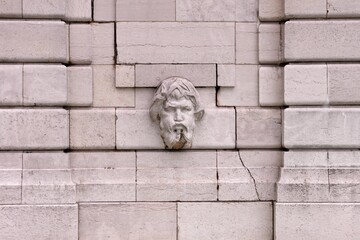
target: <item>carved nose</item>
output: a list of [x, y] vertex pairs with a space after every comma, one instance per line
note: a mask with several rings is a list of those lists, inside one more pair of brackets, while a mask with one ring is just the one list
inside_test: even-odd
[[183, 119], [183, 117], [180, 109], [176, 109], [175, 116], [175, 121], [182, 121]]

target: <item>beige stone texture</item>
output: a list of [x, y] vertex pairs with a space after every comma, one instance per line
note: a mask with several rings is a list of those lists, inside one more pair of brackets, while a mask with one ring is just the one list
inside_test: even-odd
[[174, 76], [178, 76], [187, 79], [192, 82], [195, 87], [205, 87], [216, 86], [216, 64], [161, 64], [147, 65], [137, 64], [135, 68], [136, 74], [136, 87], [156, 87], [160, 85], [161, 81]]
[[280, 167], [282, 166], [283, 154], [281, 151], [251, 150], [242, 150], [240, 151], [218, 151], [218, 157], [219, 195], [218, 199], [221, 201], [257, 201], [276, 200], [276, 184], [279, 178]]
[[66, 0], [66, 4], [65, 19], [68, 21], [91, 21], [92, 19], [92, 0]]
[[344, 18], [359, 17], [360, 9], [360, 2], [351, 0], [328, 0], [327, 3], [327, 10], [328, 12], [327, 17], [330, 18]]
[[280, 109], [272, 108], [236, 108], [237, 114], [237, 148], [281, 148], [282, 130], [282, 113]]
[[17, 150], [44, 149], [42, 150], [51, 149], [65, 149], [69, 147], [69, 134], [68, 111], [61, 109], [0, 109], [0, 122], [2, 123], [0, 126], [0, 150]]
[[323, 105], [328, 104], [329, 100], [328, 91], [327, 67], [326, 64], [291, 64], [284, 67], [284, 97], [286, 105]]
[[217, 84], [219, 87], [235, 87], [236, 85], [236, 66], [234, 65], [217, 65], [217, 73], [218, 77]]
[[94, 91], [93, 106], [98, 107], [135, 107], [135, 90], [132, 88], [116, 88], [115, 81], [116, 83], [116, 73], [115, 66], [109, 65], [95, 65], [97, 66], [92, 66], [93, 70]]
[[73, 149], [115, 149], [115, 109], [111, 108], [103, 109], [96, 108], [94, 109], [70, 109], [70, 147]]
[[[117, 118], [116, 125], [116, 149], [164, 149], [165, 147], [160, 135], [159, 125], [151, 121], [148, 109], [126, 110], [128, 109], [117, 109], [116, 114]], [[204, 118], [196, 124], [192, 148], [195, 149], [227, 149], [235, 147], [235, 114], [234, 109], [228, 108], [206, 108]]]
[[23, 65], [0, 65], [0, 106], [22, 105], [22, 98], [23, 94], [22, 90], [23, 78]]
[[360, 144], [360, 137], [358, 133], [360, 112], [358, 108], [289, 108], [284, 111], [284, 124], [283, 135], [284, 147], [289, 148], [359, 148]]
[[0, 189], [1, 193], [0, 198], [0, 204], [21, 204], [21, 190], [22, 168], [22, 152], [0, 152]]
[[284, 17], [284, 1], [282, 0], [259, 0], [259, 19], [262, 21], [279, 21], [283, 19]]
[[72, 169], [72, 179], [77, 185], [77, 202], [83, 202], [110, 201], [135, 201], [135, 174], [136, 170], [135, 161], [135, 152], [72, 152], [70, 155], [70, 161]]
[[0, 1], [0, 15], [3, 19], [5, 17], [14, 18], [12, 17], [21, 18], [22, 16], [22, 0], [4, 0]]
[[[201, 0], [176, 0], [176, 21], [235, 21], [236, 17], [236, 0], [226, 0], [222, 1], [214, 0], [209, 0], [205, 1]], [[240, 10], [240, 6], [237, 8]]]
[[34, 240], [56, 239], [61, 240], [78, 240], [78, 209], [77, 205], [0, 205], [0, 235], [3, 240], [21, 239]]
[[134, 87], [135, 85], [135, 69], [134, 65], [116, 65], [116, 87]]
[[111, 204], [80, 204], [79, 211], [79, 238], [82, 239], [92, 240], [105, 239], [119, 239], [136, 240], [140, 239], [159, 240], [173, 240], [177, 239], [177, 224], [176, 203], [113, 203]]
[[68, 60], [68, 27], [64, 22], [58, 21], [8, 21], [4, 20], [0, 22], [0, 46], [2, 46], [0, 50], [0, 62], [57, 62], [66, 63]]
[[284, 2], [285, 14], [286, 18], [325, 18], [327, 15], [327, 0], [286, 0]]
[[175, 0], [116, 0], [116, 22], [122, 21], [127, 22], [154, 21], [175, 21]]
[[358, 30], [358, 21], [352, 20], [346, 20], [344, 21], [339, 20], [335, 21], [289, 21], [285, 23], [285, 39], [284, 43], [285, 59], [287, 61], [358, 61], [360, 58], [360, 50], [358, 47], [359, 43], [360, 33]]
[[268, 66], [262, 66], [259, 70], [259, 102], [261, 106], [284, 106], [284, 67]]
[[114, 64], [115, 54], [115, 44], [114, 40], [115, 36], [114, 29], [114, 23], [91, 23], [91, 28], [93, 37], [92, 44], [93, 42], [92, 51], [92, 64]]
[[22, 0], [22, 4], [23, 16], [25, 18], [55, 18], [62, 19], [65, 17], [66, 5], [66, 1], [64, 0]]
[[306, 204], [302, 203], [275, 203], [275, 220], [276, 218], [275, 232], [277, 240], [300, 239], [314, 240], [319, 239], [339, 240], [341, 239], [354, 240], [358, 239], [360, 232], [359, 226], [360, 222], [360, 204], [352, 204], [340, 203], [336, 204], [332, 203], [310, 203]]
[[67, 67], [68, 83], [68, 98], [67, 105], [72, 106], [91, 106], [93, 102], [93, 85], [92, 68], [88, 66], [73, 66]]
[[93, 38], [92, 29], [91, 25], [87, 24], [70, 24], [69, 31], [70, 38], [69, 41], [70, 58], [70, 62], [74, 64], [89, 64], [92, 62], [93, 54]]
[[156, 22], [117, 22], [117, 49], [118, 53], [117, 60], [118, 64], [127, 63], [234, 63], [235, 58], [234, 53], [235, 46], [234, 39], [234, 23], [218, 22], [173, 22]]
[[116, 17], [116, 7], [115, 9], [116, 4], [116, 0], [94, 0], [94, 21], [98, 22], [115, 21]]
[[235, 0], [236, 8], [236, 21], [239, 22], [256, 22], [258, 19], [258, 0], [254, 0], [238, 1]]
[[22, 194], [22, 204], [55, 204], [76, 203], [76, 187], [72, 180], [68, 154], [61, 152], [36, 152], [32, 153], [24, 153], [23, 158]]
[[188, 240], [197, 239], [208, 240], [217, 239], [228, 240], [239, 239], [239, 237], [244, 240], [268, 240], [273, 239], [273, 231], [272, 204], [267, 202], [249, 202], [231, 203], [220, 202], [216, 203], [178, 203], [178, 212], [179, 240]]
[[[218, 91], [217, 98], [217, 102], [218, 106], [259, 106], [259, 90], [258, 69], [258, 65], [235, 65], [235, 86], [231, 88], [229, 87], [221, 87]], [[219, 79], [221, 79], [221, 72], [220, 70], [219, 75]], [[230, 70], [228, 74], [231, 74]]]
[[236, 23], [236, 64], [258, 64], [258, 55], [259, 51], [258, 42], [258, 28], [257, 23]]
[[277, 64], [283, 62], [282, 52], [281, 35], [281, 24], [277, 23], [264, 23], [259, 25], [259, 62], [263, 64]]
[[23, 66], [23, 101], [25, 106], [62, 106], [67, 104], [67, 91], [68, 87], [67, 72], [65, 65], [38, 65], [30, 64]]
[[139, 151], [137, 154], [137, 201], [216, 201], [217, 197], [217, 188], [216, 151], [201, 151], [197, 152], [193, 151], [179, 152], [145, 152]]

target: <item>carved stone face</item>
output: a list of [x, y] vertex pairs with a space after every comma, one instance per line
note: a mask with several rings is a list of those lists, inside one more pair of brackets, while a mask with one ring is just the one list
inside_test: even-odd
[[190, 148], [192, 144], [192, 140], [196, 123], [196, 121], [201, 119], [204, 113], [199, 104], [199, 96], [195, 88], [188, 80], [180, 78], [171, 78], [163, 81], [155, 95], [154, 102], [150, 110], [150, 114], [153, 120], [159, 123], [161, 137], [162, 137], [167, 149], [175, 149]]

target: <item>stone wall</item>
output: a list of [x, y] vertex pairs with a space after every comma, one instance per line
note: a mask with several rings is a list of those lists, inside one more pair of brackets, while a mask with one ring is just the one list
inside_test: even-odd
[[[44, 239], [205, 240], [236, 240], [360, 239], [360, 85], [359, 77], [360, 69], [360, 3], [354, 0], [0, 0], [0, 240]], [[149, 111], [156, 88], [161, 81], [172, 76], [182, 77], [191, 81], [199, 92], [205, 112], [204, 118], [197, 124], [191, 149], [178, 151], [166, 150], [157, 125], [150, 120]]]

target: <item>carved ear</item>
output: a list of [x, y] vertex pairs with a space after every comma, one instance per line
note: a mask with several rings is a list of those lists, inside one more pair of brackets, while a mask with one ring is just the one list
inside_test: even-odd
[[195, 118], [197, 121], [201, 120], [204, 115], [205, 111], [204, 113], [204, 110], [201, 110], [199, 111], [194, 114], [195, 116]]

